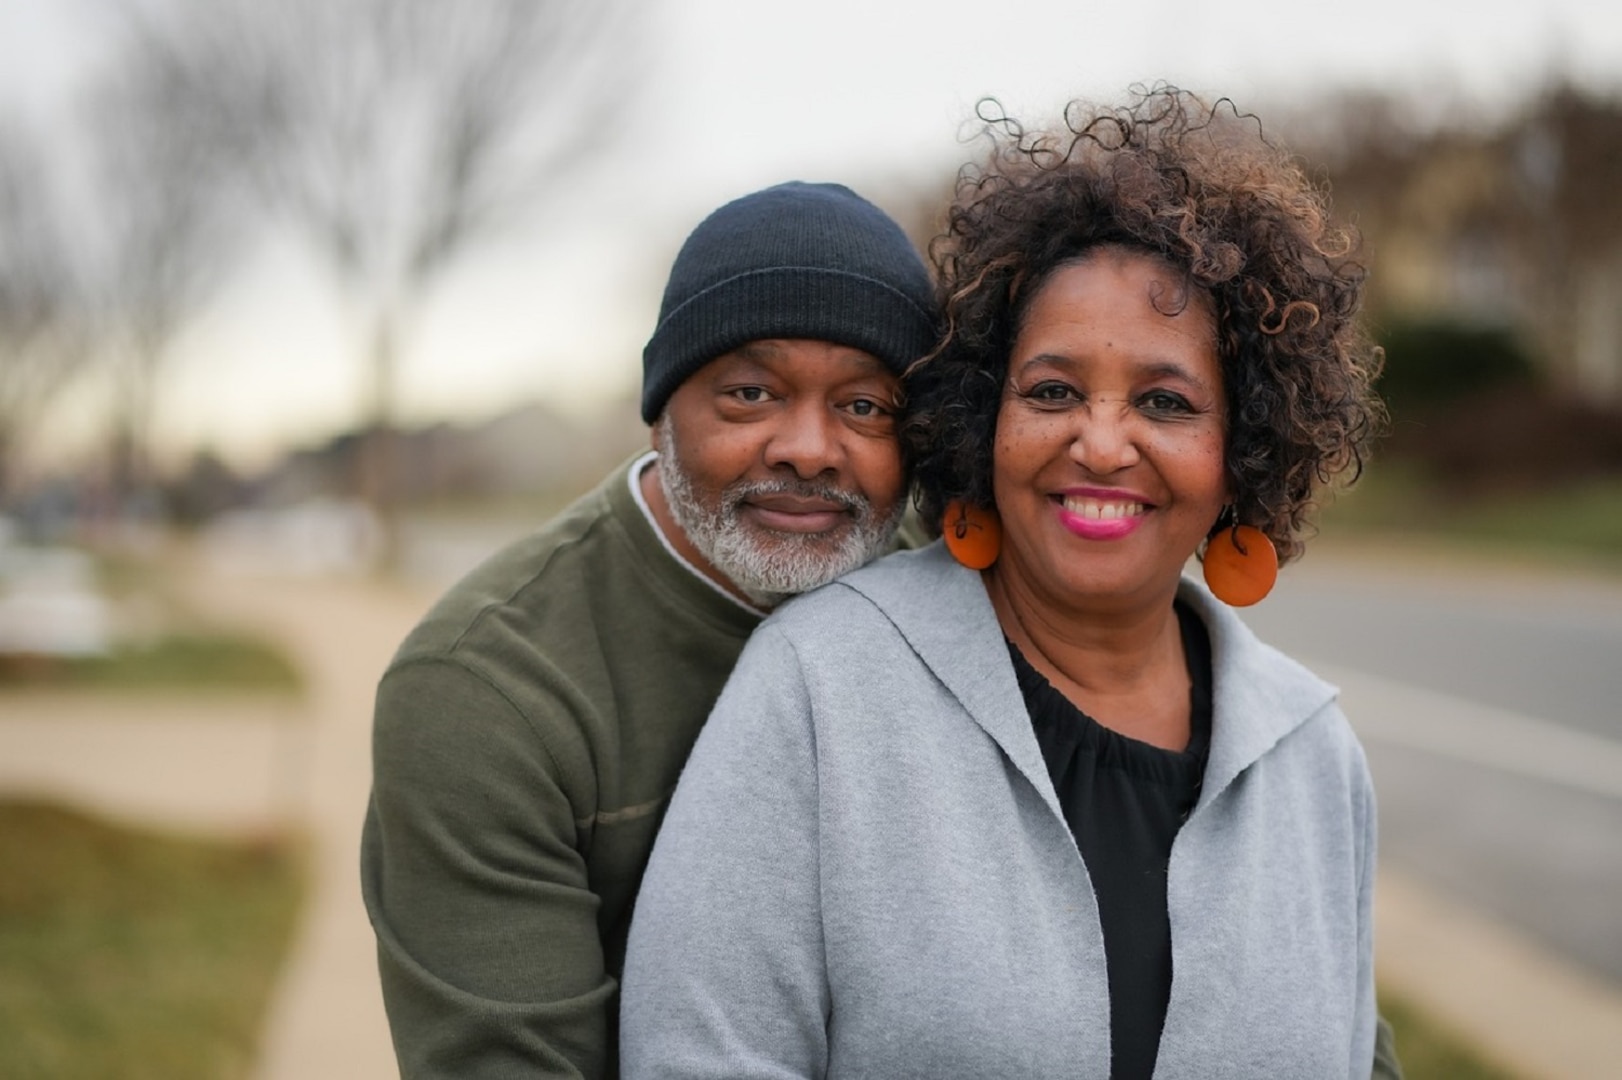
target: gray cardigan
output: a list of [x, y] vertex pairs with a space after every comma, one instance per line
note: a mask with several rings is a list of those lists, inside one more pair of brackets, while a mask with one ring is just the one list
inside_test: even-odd
[[[624, 1077], [1108, 1077], [1109, 1015], [1102, 933], [1088, 873], [1063, 819], [989, 601], [977, 574], [957, 566], [939, 544], [890, 557], [783, 607], [754, 634], [695, 747], [659, 835], [635, 911], [623, 985], [622, 1064]], [[1364, 757], [1327, 684], [1255, 638], [1233, 613], [1187, 579], [1181, 590], [1210, 630], [1214, 673], [1214, 731], [1202, 795], [1172, 848], [1168, 891], [1174, 976], [1156, 1077], [1369, 1077], [1376, 1031], [1371, 928], [1376, 811]]]

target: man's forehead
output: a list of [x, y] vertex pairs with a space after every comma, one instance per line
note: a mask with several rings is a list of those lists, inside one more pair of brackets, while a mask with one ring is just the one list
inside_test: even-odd
[[868, 375], [896, 378], [887, 366], [874, 355], [857, 347], [820, 339], [759, 339], [746, 343], [716, 359], [759, 364], [777, 369], [792, 369], [796, 366], [814, 364], [822, 365], [831, 364], [850, 369], [852, 375]]

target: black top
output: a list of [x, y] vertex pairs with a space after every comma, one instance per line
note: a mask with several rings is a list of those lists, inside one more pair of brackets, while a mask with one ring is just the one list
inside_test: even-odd
[[1176, 607], [1191, 680], [1191, 739], [1185, 751], [1167, 751], [1107, 729], [1072, 705], [1009, 643], [1018, 681], [1061, 808], [1089, 872], [1097, 900], [1105, 947], [1111, 1015], [1112, 1080], [1133, 1080], [1152, 1076], [1173, 977], [1166, 879], [1172, 842], [1198, 799], [1210, 741], [1212, 676], [1209, 637], [1200, 619], [1180, 602]]

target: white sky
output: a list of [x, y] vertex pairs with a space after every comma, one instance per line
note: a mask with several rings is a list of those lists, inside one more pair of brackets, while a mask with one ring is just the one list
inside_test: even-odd
[[[1412, 0], [1093, 3], [1086, 0], [819, 0], [815, 4], [738, 0], [644, 0], [651, 48], [637, 65], [645, 88], [618, 149], [527, 228], [469, 258], [435, 295], [404, 365], [402, 399], [412, 419], [473, 417], [540, 396], [585, 409], [638, 386], [641, 346], [652, 326], [664, 273], [682, 236], [704, 213], [735, 195], [787, 178], [843, 180], [879, 201], [903, 184], [930, 185], [951, 174], [969, 151], [956, 141], [978, 98], [991, 93], [1021, 117], [1046, 118], [1074, 95], [1116, 100], [1130, 83], [1166, 80], [1247, 104], [1304, 98], [1331, 86], [1377, 84], [1415, 90], [1431, 102], [1509, 103], [1556, 73], [1622, 91], [1622, 4], [1614, 0], [1448, 3]], [[319, 269], [289, 246], [240, 279], [180, 343], [159, 422], [172, 449], [208, 445], [250, 462], [289, 442], [315, 442], [353, 421], [363, 375], [338, 306]], [[63, 98], [88, 58], [100, 0], [0, 0], [0, 112], [47, 109]]]

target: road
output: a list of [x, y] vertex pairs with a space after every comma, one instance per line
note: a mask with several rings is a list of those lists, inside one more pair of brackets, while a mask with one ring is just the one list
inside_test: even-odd
[[1365, 743], [1380, 798], [1382, 862], [1462, 903], [1506, 923], [1615, 985], [1622, 985], [1622, 711], [1622, 579], [1582, 578], [1437, 556], [1392, 560], [1355, 554], [1316, 559], [1310, 548], [1306, 560], [1285, 570], [1275, 594], [1244, 615], [1260, 635], [1342, 685], [1347, 711]]

